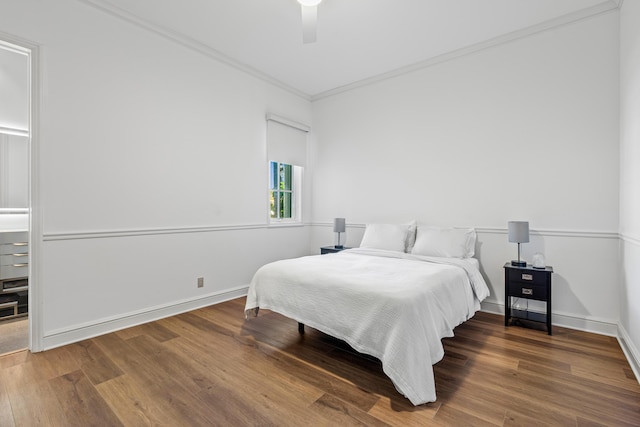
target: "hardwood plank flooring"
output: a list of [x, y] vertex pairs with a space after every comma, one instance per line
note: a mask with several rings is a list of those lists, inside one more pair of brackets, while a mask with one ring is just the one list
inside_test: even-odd
[[28, 348], [28, 317], [19, 317], [11, 319], [0, 318], [0, 355]]
[[307, 327], [305, 335], [299, 335], [295, 321], [265, 310], [248, 321], [244, 319], [242, 298], [40, 353], [18, 352], [0, 357], [0, 426], [127, 426], [158, 425], [187, 426], [304, 426], [468, 426], [640, 426], [640, 387], [615, 338], [555, 327], [553, 337], [539, 330], [514, 327], [504, 328], [502, 316], [482, 313], [455, 329], [455, 337], [444, 339], [445, 358], [434, 366], [438, 401], [415, 407], [396, 391], [377, 359], [358, 353], [340, 341]]

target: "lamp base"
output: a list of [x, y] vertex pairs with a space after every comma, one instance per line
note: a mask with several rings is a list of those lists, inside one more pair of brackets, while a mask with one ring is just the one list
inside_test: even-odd
[[512, 260], [511, 263], [512, 266], [519, 267], [525, 267], [527, 266], [527, 262], [526, 261], [522, 261]]
[[342, 245], [334, 245], [335, 249], [344, 249], [344, 246]]

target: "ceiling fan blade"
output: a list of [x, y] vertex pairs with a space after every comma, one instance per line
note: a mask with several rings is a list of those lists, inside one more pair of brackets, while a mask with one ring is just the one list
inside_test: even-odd
[[307, 6], [301, 5], [302, 24], [303, 36], [303, 44], [312, 43], [316, 42], [317, 18], [317, 6]]

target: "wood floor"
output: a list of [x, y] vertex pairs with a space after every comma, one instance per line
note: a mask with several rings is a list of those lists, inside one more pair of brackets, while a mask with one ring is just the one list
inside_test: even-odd
[[19, 317], [12, 319], [0, 319], [0, 355], [14, 351], [28, 348], [28, 317]]
[[443, 340], [447, 354], [435, 367], [438, 402], [414, 407], [396, 391], [377, 360], [358, 354], [342, 343], [308, 327], [305, 336], [298, 335], [296, 322], [263, 310], [258, 318], [243, 320], [244, 299], [239, 299], [40, 353], [20, 352], [0, 357], [0, 426], [116, 426], [120, 425], [221, 426], [266, 425], [289, 426], [341, 425], [402, 426], [520, 426], [545, 425], [572, 426], [617, 426], [640, 425], [640, 387], [614, 338], [557, 328], [551, 338], [543, 331], [514, 327], [505, 328], [501, 316], [482, 313], [455, 329], [456, 337]]

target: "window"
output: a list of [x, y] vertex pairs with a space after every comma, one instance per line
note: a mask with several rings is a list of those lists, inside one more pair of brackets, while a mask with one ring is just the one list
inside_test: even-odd
[[295, 217], [295, 213], [293, 207], [293, 166], [288, 164], [271, 161], [270, 166], [270, 215], [271, 219], [290, 219]]
[[269, 219], [270, 224], [289, 223], [300, 223], [302, 219], [303, 172], [306, 165], [307, 155], [307, 137], [308, 127], [284, 118], [271, 114], [267, 114], [267, 153], [268, 179]]
[[299, 166], [274, 161], [270, 161], [269, 166], [269, 188], [270, 218], [272, 222], [297, 222], [301, 221], [301, 193], [303, 168]]

